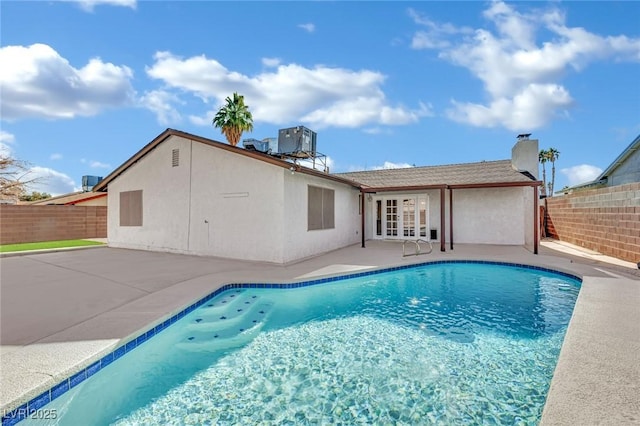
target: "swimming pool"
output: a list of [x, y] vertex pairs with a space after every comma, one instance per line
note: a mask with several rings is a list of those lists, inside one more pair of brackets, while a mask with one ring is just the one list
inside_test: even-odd
[[[547, 271], [496, 264], [446, 262], [414, 267], [292, 289], [234, 288], [215, 296], [174, 324], [45, 406], [57, 414], [50, 424], [256, 424], [385, 423], [508, 424], [537, 424], [579, 288], [579, 280]], [[48, 424], [39, 419], [23, 423]]]

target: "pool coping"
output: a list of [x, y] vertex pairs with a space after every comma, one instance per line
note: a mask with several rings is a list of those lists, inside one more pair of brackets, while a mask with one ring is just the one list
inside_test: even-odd
[[[185, 316], [220, 294], [229, 290], [244, 288], [277, 289], [291, 289], [311, 286], [400, 270], [411, 269], [432, 265], [445, 264], [484, 264], [505, 266], [542, 271], [555, 274], [579, 281], [582, 285], [583, 277], [573, 273], [530, 264], [510, 262], [485, 260], [444, 259], [394, 266], [390, 266], [366, 269], [359, 272], [331, 274], [314, 279], [284, 280], [280, 282], [245, 283], [225, 283], [213, 291], [193, 302], [175, 310], [149, 326], [143, 328], [92, 357], [85, 362], [75, 366], [72, 371], [77, 371], [52, 385], [44, 384], [33, 389], [27, 394], [11, 402], [7, 408], [3, 408], [2, 426], [12, 426], [24, 420], [32, 414], [42, 410], [45, 406], [97, 373], [115, 361], [136, 348]], [[31, 399], [27, 396], [34, 393], [38, 395]]]

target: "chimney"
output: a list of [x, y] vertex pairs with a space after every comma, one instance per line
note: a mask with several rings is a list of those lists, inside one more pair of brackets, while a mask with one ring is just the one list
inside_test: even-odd
[[539, 153], [538, 146], [538, 139], [529, 139], [530, 134], [519, 134], [517, 137], [517, 141], [512, 150], [512, 167], [519, 172], [527, 172], [533, 176], [537, 181], [539, 174], [539, 161], [538, 157]]

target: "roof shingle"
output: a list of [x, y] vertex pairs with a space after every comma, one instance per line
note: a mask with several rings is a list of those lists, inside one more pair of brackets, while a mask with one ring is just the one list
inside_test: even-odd
[[342, 173], [336, 175], [359, 183], [366, 187], [376, 188], [389, 187], [422, 186], [437, 185], [466, 185], [489, 184], [500, 184], [518, 182], [532, 182], [532, 178], [512, 168], [511, 160], [500, 160], [498, 161], [487, 161], [472, 163], [390, 169], [376, 170]]

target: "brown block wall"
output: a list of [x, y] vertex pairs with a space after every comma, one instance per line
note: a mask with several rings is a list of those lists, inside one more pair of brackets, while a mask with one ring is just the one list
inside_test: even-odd
[[620, 259], [636, 263], [640, 261], [640, 182], [616, 186], [576, 192], [572, 194], [546, 198], [546, 236], [587, 248]]
[[42, 206], [12, 205], [0, 205], [0, 244], [7, 244], [89, 238], [107, 238], [107, 206], [46, 205]]

